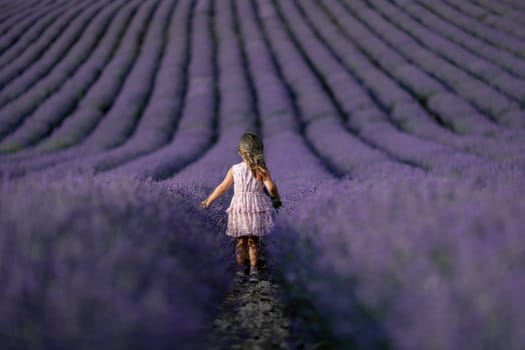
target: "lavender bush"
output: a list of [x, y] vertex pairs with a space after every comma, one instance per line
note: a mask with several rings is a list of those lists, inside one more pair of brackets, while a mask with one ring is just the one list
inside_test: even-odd
[[319, 186], [315, 193], [305, 198], [301, 207], [291, 211], [282, 211], [277, 228], [269, 243], [270, 255], [286, 287], [290, 304], [301, 306], [300, 315], [316, 322], [314, 330], [330, 333], [339, 348], [355, 347], [365, 349], [383, 347], [398, 349], [520, 349], [525, 341], [525, 311], [520, 300], [525, 290], [525, 279], [522, 272], [524, 252], [522, 240], [524, 202], [515, 194], [524, 192], [523, 172], [508, 173], [495, 180], [481, 181], [425, 176], [400, 177], [394, 174], [388, 179], [372, 181], [347, 181]]
[[230, 282], [228, 268], [231, 258], [222, 236], [217, 233], [221, 230], [220, 214], [206, 216], [196, 208], [196, 202], [203, 194], [155, 183], [123, 177], [96, 178], [78, 175], [56, 181], [46, 178], [28, 178], [3, 184], [0, 198], [0, 238], [2, 291], [0, 295], [0, 337], [3, 347], [30, 349], [152, 349], [188, 348], [201, 344]]

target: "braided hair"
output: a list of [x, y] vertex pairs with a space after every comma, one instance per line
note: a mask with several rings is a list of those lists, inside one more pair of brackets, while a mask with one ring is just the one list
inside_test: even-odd
[[239, 143], [238, 150], [241, 156], [246, 162], [249, 168], [256, 179], [261, 181], [268, 173], [263, 153], [264, 149], [263, 143], [260, 137], [253, 133], [246, 133], [242, 135]]

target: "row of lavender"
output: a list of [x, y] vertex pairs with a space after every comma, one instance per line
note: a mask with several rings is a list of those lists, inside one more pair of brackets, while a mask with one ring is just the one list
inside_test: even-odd
[[[475, 163], [479, 157], [498, 159], [521, 152], [523, 131], [519, 128], [512, 130], [504, 126], [521, 126], [523, 119], [521, 90], [524, 64], [519, 53], [491, 42], [480, 34], [457, 27], [439, 9], [445, 7], [457, 15], [448, 4], [401, 6], [383, 1], [345, 3], [333, 0], [316, 3], [270, 2], [265, 5], [277, 27], [257, 29], [277, 45], [269, 54], [278, 67], [278, 80], [283, 80], [289, 91], [287, 98], [297, 99], [298, 107], [293, 112], [303, 114], [299, 130], [326, 161], [333, 164], [335, 149], [324, 153], [315, 135], [330, 132], [338, 136], [344, 149], [353, 149], [365, 159], [385, 159], [425, 169], [451, 171], [443, 157], [451, 152]], [[3, 172], [14, 176], [63, 163], [60, 169], [75, 167], [104, 170], [116, 167], [145, 155], [161, 160], [191, 140], [191, 156], [179, 154], [170, 166], [160, 165], [151, 173], [174, 172], [200, 155], [216, 137], [209, 133], [209, 126], [220, 124], [214, 120], [213, 92], [199, 93], [213, 86], [209, 53], [217, 38], [216, 52], [230, 50], [229, 44], [219, 39], [222, 28], [208, 23], [207, 2], [151, 3], [126, 3], [69, 9], [53, 4], [62, 14], [60, 21], [38, 22], [46, 34], [36, 43], [50, 47], [40, 59], [35, 55], [43, 51], [30, 45], [21, 51], [28, 56], [21, 67], [18, 59], [4, 69], [8, 83], [1, 93], [3, 138], [0, 144], [4, 152], [21, 151], [3, 155]], [[12, 40], [16, 30], [6, 30], [4, 37], [7, 48], [2, 57], [34, 34], [22, 32], [24, 22], [17, 26], [20, 40]], [[217, 63], [215, 71], [232, 76], [229, 63]], [[55, 35], [69, 20], [66, 35]], [[344, 161], [343, 172], [350, 170], [349, 162]], [[514, 33], [503, 37], [514, 43]], [[435, 23], [430, 30], [425, 27], [428, 21]], [[108, 24], [108, 19], [116, 13], [117, 17]], [[414, 153], [414, 148], [427, 151]]]
[[220, 304], [230, 287], [231, 248], [219, 232], [224, 229], [223, 213], [203, 213], [195, 206], [204, 193], [121, 176], [109, 178], [72, 177], [60, 179], [29, 177], [15, 181], [4, 182], [0, 191], [0, 280], [2, 284], [0, 295], [0, 341], [3, 349], [163, 349], [204, 347]]
[[277, 228], [267, 243], [275, 270], [283, 281], [289, 304], [317, 340], [324, 340], [329, 348], [383, 349], [522, 349], [524, 342], [525, 310], [521, 301], [525, 289], [523, 229], [525, 222], [523, 218], [524, 202], [519, 198], [525, 190], [524, 171], [506, 171], [495, 181], [460, 180], [448, 177], [414, 176], [407, 177], [392, 173], [390, 179], [371, 181], [346, 181], [318, 186], [314, 194], [303, 198], [300, 207], [280, 212]]

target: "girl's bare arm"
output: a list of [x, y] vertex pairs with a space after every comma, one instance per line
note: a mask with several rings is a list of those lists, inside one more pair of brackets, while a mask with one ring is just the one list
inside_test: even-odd
[[222, 195], [230, 188], [233, 183], [233, 180], [232, 169], [230, 168], [222, 182], [220, 183], [208, 197], [208, 198], [204, 200], [200, 203], [200, 207], [206, 208], [210, 206], [212, 202], [218, 198]]
[[280, 195], [277, 186], [272, 179], [269, 170], [266, 175], [263, 179], [263, 182], [271, 197], [275, 198], [280, 200]]

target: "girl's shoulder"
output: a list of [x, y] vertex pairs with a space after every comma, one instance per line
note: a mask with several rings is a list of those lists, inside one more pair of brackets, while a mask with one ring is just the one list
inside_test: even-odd
[[243, 162], [241, 162], [239, 163], [233, 164], [231, 167], [232, 172], [237, 170], [240, 169], [240, 168], [243, 164]]

